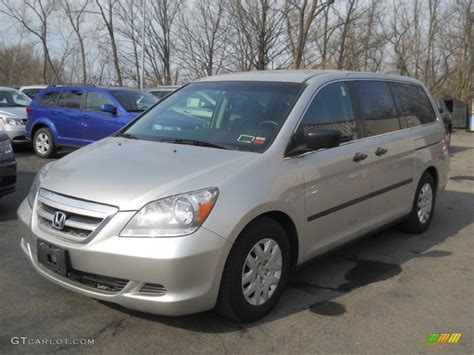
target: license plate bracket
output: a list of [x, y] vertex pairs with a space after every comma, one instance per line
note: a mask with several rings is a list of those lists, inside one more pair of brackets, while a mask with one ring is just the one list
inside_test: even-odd
[[38, 262], [50, 270], [59, 274], [63, 276], [68, 276], [70, 269], [69, 256], [67, 250], [61, 248], [57, 246], [41, 240], [37, 240], [37, 250]]

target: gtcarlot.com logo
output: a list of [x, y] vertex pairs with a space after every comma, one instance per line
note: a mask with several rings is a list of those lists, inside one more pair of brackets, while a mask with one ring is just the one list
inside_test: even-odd
[[435, 343], [458, 343], [462, 335], [461, 333], [429, 333], [426, 339], [426, 343], [432, 344]]
[[11, 344], [16, 345], [95, 345], [95, 339], [83, 338], [74, 338], [70, 339], [66, 338], [58, 338], [54, 339], [48, 338], [32, 338], [24, 336], [17, 337], [11, 337]]

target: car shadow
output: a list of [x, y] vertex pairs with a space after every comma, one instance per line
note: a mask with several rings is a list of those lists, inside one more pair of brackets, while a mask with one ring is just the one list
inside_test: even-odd
[[449, 148], [449, 152], [451, 156], [461, 152], [463, 152], [467, 150], [471, 150], [473, 149], [472, 147], [462, 146], [450, 145]]
[[160, 322], [173, 327], [204, 333], [221, 333], [238, 331], [244, 334], [251, 328], [308, 310], [318, 316], [335, 317], [346, 313], [346, 306], [337, 299], [359, 288], [395, 277], [403, 272], [403, 264], [415, 258], [436, 258], [449, 257], [452, 253], [443, 249], [440, 245], [447, 239], [455, 237], [460, 230], [474, 222], [474, 194], [454, 191], [445, 191], [440, 196], [432, 223], [427, 232], [417, 235], [409, 235], [392, 228], [379, 233], [361, 238], [336, 250], [317, 258], [291, 274], [288, 286], [278, 304], [272, 312], [261, 320], [252, 323], [240, 324], [226, 320], [211, 311], [188, 316], [176, 317], [169, 317], [147, 314], [126, 309], [120, 306], [100, 301], [104, 304], [131, 316], [155, 322]]

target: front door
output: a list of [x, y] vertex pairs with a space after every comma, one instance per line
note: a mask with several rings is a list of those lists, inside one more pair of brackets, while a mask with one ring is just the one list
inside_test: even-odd
[[368, 147], [362, 137], [362, 131], [359, 123], [356, 119], [348, 86], [343, 82], [336, 82], [323, 87], [315, 97], [308, 108], [296, 133], [297, 139], [302, 140], [309, 129], [316, 127], [324, 127], [335, 128], [341, 131], [343, 143], [337, 147], [308, 153], [300, 157], [305, 183], [304, 189], [306, 208], [306, 217], [307, 221], [302, 246], [308, 258], [318, 250], [340, 243], [354, 236], [367, 227], [368, 223], [370, 199], [370, 168], [371, 158]]

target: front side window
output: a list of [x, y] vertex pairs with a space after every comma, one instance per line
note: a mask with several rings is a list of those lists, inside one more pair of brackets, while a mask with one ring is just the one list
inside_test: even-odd
[[50, 91], [45, 93], [38, 99], [38, 103], [36, 103], [40, 106], [48, 106], [50, 107], [55, 105], [57, 98], [59, 95], [59, 91]]
[[120, 103], [127, 112], [140, 112], [144, 111], [153, 105], [158, 101], [157, 98], [150, 94], [151, 93], [136, 91], [124, 91], [110, 91], [111, 95]]
[[437, 119], [431, 104], [422, 87], [414, 84], [400, 83], [392, 83], [392, 88], [397, 105], [400, 112], [402, 128], [405, 128], [433, 122]]
[[79, 109], [81, 105], [82, 97], [83, 92], [79, 90], [67, 90], [62, 92], [58, 102], [58, 106], [61, 107], [66, 108]]
[[102, 105], [104, 104], [108, 104], [113, 105], [112, 101], [107, 97], [103, 94], [98, 92], [93, 91], [89, 91], [87, 94], [86, 101], [84, 109], [86, 110], [93, 111], [101, 111]]
[[13, 90], [1, 90], [0, 93], [0, 107], [24, 107], [28, 106], [31, 102], [31, 99], [19, 91]]
[[310, 129], [317, 128], [335, 128], [341, 132], [341, 142], [347, 142], [358, 138], [359, 134], [348, 88], [345, 82], [330, 84], [321, 89], [311, 103], [304, 115], [300, 126], [297, 133], [299, 144], [303, 142], [304, 136]]
[[396, 107], [393, 100], [390, 88], [386, 82], [380, 81], [356, 81], [351, 84], [358, 102], [361, 113], [365, 121], [368, 137], [400, 130], [400, 124]]
[[138, 120], [125, 132], [141, 139], [160, 141], [180, 141], [193, 140], [202, 143], [214, 144], [224, 148], [249, 151], [262, 152], [269, 146], [283, 124], [305, 85], [298, 83], [282, 83], [252, 82], [211, 82], [190, 84], [162, 101]]

